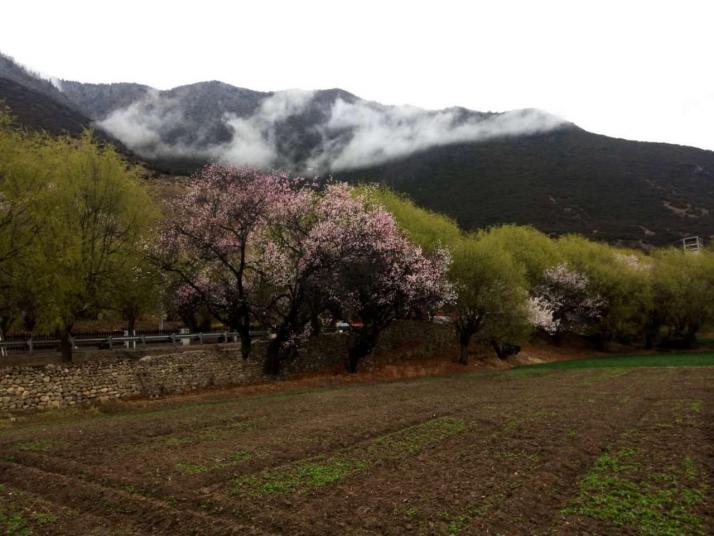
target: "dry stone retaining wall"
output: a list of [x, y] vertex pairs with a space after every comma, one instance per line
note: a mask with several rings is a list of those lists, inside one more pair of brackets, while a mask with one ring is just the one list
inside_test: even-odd
[[[10, 411], [55, 408], [133, 397], [149, 397], [183, 393], [202, 388], [248, 384], [274, 379], [263, 374], [261, 366], [266, 344], [256, 342], [252, 358], [244, 361], [240, 356], [240, 346], [234, 344], [200, 347], [194, 350], [164, 354], [150, 355], [136, 359], [91, 361], [79, 364], [52, 364], [40, 366], [16, 366], [0, 368], [0, 411]], [[453, 346], [452, 328], [423, 322], [403, 321], [395, 324], [380, 337], [379, 345], [370, 361], [375, 362], [381, 358], [391, 360], [416, 359], [442, 354]], [[285, 364], [281, 376], [286, 377], [331, 367], [339, 367], [344, 364], [349, 336], [332, 334], [311, 339], [294, 360]]]

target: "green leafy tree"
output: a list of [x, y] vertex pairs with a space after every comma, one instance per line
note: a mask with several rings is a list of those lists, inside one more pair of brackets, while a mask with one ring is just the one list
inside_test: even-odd
[[504, 357], [504, 344], [518, 342], [530, 333], [528, 317], [526, 281], [524, 268], [515, 262], [511, 254], [487, 240], [483, 240], [482, 236], [468, 236], [452, 246], [452, 261], [450, 277], [456, 288], [458, 295], [454, 309], [455, 327], [460, 349], [459, 361], [465, 365], [468, 361], [468, 349], [473, 338], [479, 343], [491, 345], [500, 357]]
[[149, 313], [158, 313], [161, 307], [162, 290], [164, 286], [164, 277], [157, 267], [139, 252], [134, 259], [128, 259], [124, 265], [118, 267], [116, 277], [110, 291], [111, 295], [109, 303], [111, 308], [119, 313], [126, 322], [127, 329], [130, 334], [135, 330], [137, 320], [143, 315]]
[[4, 336], [12, 325], [16, 323], [23, 314], [23, 307], [28, 301], [28, 290], [32, 287], [31, 274], [32, 247], [43, 222], [36, 217], [38, 209], [37, 202], [41, 191], [46, 183], [47, 170], [40, 165], [36, 157], [38, 149], [47, 140], [42, 134], [30, 134], [13, 128], [12, 118], [7, 111], [0, 106], [0, 267], [0, 337]]
[[145, 240], [158, 215], [157, 211], [141, 179], [138, 168], [129, 167], [111, 147], [98, 145], [92, 141], [91, 133], [87, 133], [80, 139], [60, 138], [46, 141], [37, 153], [43, 168], [50, 170], [49, 179], [37, 203], [39, 211], [35, 216], [43, 221], [31, 261], [37, 275], [34, 291], [37, 305], [38, 325], [46, 330], [54, 331], [60, 339], [63, 358], [70, 361], [72, 357], [71, 333], [77, 319], [102, 309], [112, 309], [117, 295], [117, 288], [124, 284], [136, 268]]
[[700, 329], [714, 319], [714, 253], [705, 250], [697, 254], [685, 253], [678, 249], [668, 249], [655, 252], [653, 257], [655, 261], [652, 276], [654, 306], [652, 312], [657, 328], [664, 328], [664, 344], [678, 344], [690, 347], [696, 345], [696, 336]]
[[650, 282], [650, 275], [653, 265], [652, 259], [639, 252], [610, 246], [606, 244], [591, 241], [576, 235], [568, 235], [558, 240], [558, 247], [570, 267], [588, 278], [588, 292], [595, 296], [599, 296], [602, 305], [599, 317], [589, 327], [589, 334], [600, 349], [605, 349], [614, 340], [629, 342], [641, 337], [645, 333], [652, 306], [652, 288]]
[[404, 195], [396, 192], [385, 186], [369, 185], [356, 188], [358, 194], [380, 205], [390, 212], [411, 241], [419, 245], [427, 252], [434, 252], [441, 248], [457, 242], [462, 239], [462, 232], [455, 221], [444, 215], [416, 206], [413, 201]]
[[557, 243], [545, 234], [529, 226], [503, 225], [489, 229], [481, 238], [495, 247], [499, 247], [510, 253], [516, 263], [524, 266], [527, 285], [531, 288], [541, 283], [546, 270], [558, 264], [562, 259]]

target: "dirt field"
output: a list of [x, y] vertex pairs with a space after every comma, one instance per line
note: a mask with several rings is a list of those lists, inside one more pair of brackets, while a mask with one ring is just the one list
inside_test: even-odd
[[9, 534], [96, 535], [173, 534], [367, 534], [634, 534], [669, 535], [714, 533], [714, 368], [697, 368], [612, 368], [561, 370], [517, 369], [378, 383], [338, 385], [267, 392], [226, 391], [188, 397], [22, 417], [0, 429], [0, 527]]

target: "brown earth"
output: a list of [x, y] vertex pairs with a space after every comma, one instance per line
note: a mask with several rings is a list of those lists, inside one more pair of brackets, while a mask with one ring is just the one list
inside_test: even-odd
[[82, 534], [341, 534], [706, 534], [714, 532], [714, 368], [672, 368], [541, 370], [525, 368], [508, 371], [491, 370], [394, 381], [373, 381], [386, 370], [354, 376], [310, 377], [301, 380], [152, 401], [126, 402], [95, 408], [27, 415], [4, 420], [0, 433], [0, 526], [11, 534], [77, 535]]

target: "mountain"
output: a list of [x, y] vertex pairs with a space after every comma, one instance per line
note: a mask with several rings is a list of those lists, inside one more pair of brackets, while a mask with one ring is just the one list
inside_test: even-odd
[[463, 228], [474, 229], [504, 223], [530, 224], [551, 234], [580, 233], [591, 238], [637, 247], [644, 245], [675, 245], [683, 236], [698, 235], [714, 241], [714, 152], [670, 144], [637, 142], [594, 134], [572, 126], [534, 135], [436, 147], [393, 162], [345, 173], [344, 177], [354, 180], [376, 178], [407, 194], [419, 204], [453, 216]]
[[11, 57], [0, 53], [0, 78], [10, 80], [35, 92], [43, 95], [69, 108], [74, 108], [72, 101], [66, 96], [49, 80], [43, 78], [38, 74], [33, 72], [19, 64]]
[[[81, 112], [75, 104], [52, 83], [26, 69], [7, 56], [0, 54], [0, 104], [8, 107], [18, 125], [31, 130], [40, 130], [56, 135], [78, 136], [87, 129], [93, 129], [93, 120]], [[95, 137], [100, 141], [113, 144], [126, 158], [135, 163], [140, 161], [121, 142], [110, 134], [100, 129], [95, 131]]]
[[[515, 124], [514, 117], [537, 123], [525, 126], [525, 131], [539, 128], [540, 123], [561, 123], [555, 118], [534, 110], [497, 114], [476, 112], [460, 108], [437, 111], [426, 111], [411, 107], [384, 106], [378, 103], [365, 101], [343, 90], [256, 92], [215, 81], [198, 83], [163, 91], [133, 84], [84, 84], [68, 81], [61, 81], [62, 92], [84, 113], [147, 159], [192, 158], [198, 160], [223, 160], [248, 165], [285, 168], [298, 172], [320, 173], [358, 167], [365, 162], [382, 162], [432, 145], [492, 136], [494, 132], [521, 130], [521, 126]], [[394, 139], [388, 144], [377, 139], [381, 134]]]
[[43, 92], [39, 92], [6, 78], [0, 78], [0, 98], [11, 111], [17, 122], [21, 125], [37, 130], [43, 130], [56, 135], [65, 134], [77, 136], [85, 129], [91, 127], [91, 120], [76, 110], [60, 103], [47, 95]]
[[88, 84], [63, 80], [52, 83], [37, 78], [30, 71], [0, 63], [0, 78], [11, 78], [0, 84], [0, 97], [36, 111], [20, 119], [35, 124], [55, 118], [69, 132], [72, 121], [61, 114], [75, 113], [83, 126], [89, 122], [122, 142], [153, 168], [172, 174], [189, 174], [208, 161], [222, 161], [265, 168], [281, 168], [308, 175], [333, 176], [344, 180], [385, 182], [413, 197], [419, 204], [453, 216], [464, 228], [473, 229], [503, 223], [531, 224], [553, 235], [574, 232], [612, 242], [635, 246], [675, 244], [682, 236], [697, 235], [714, 240], [714, 152], [670, 144], [636, 142], [594, 134], [539, 110], [518, 110], [504, 113], [480, 112], [459, 108], [432, 111], [406, 106], [388, 106], [362, 99], [344, 90], [258, 92], [215, 81], [186, 85], [163, 91], [139, 84]]

